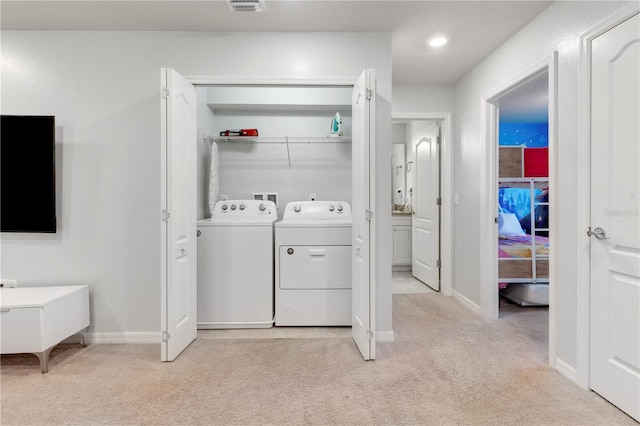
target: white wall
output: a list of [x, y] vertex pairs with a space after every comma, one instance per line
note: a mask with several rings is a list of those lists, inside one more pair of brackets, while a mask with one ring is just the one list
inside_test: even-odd
[[392, 110], [394, 114], [403, 113], [447, 112], [453, 112], [454, 108], [454, 86], [422, 85], [393, 85], [393, 105]]
[[577, 285], [575, 277], [577, 242], [575, 223], [576, 211], [576, 155], [578, 147], [577, 132], [579, 35], [624, 5], [619, 2], [555, 2], [529, 24], [464, 77], [455, 87], [454, 151], [455, 191], [459, 193], [460, 204], [454, 211], [454, 290], [474, 303], [480, 305], [479, 227], [492, 225], [479, 223], [480, 196], [485, 179], [481, 174], [481, 165], [485, 158], [481, 143], [480, 98], [528, 67], [544, 59], [554, 51], [558, 51], [558, 86], [557, 189], [558, 208], [557, 251], [563, 255], [557, 263], [558, 270], [557, 295], [558, 312], [557, 321], [558, 330], [556, 352], [558, 358], [571, 367], [576, 367], [576, 297]]
[[394, 122], [392, 125], [392, 143], [396, 144], [398, 143], [402, 144], [406, 144], [407, 140], [407, 123], [403, 121], [404, 122]]
[[[145, 333], [156, 337], [160, 327], [160, 67], [172, 67], [185, 76], [222, 76], [230, 78], [263, 78], [356, 79], [363, 68], [375, 68], [377, 73], [376, 166], [386, 171], [390, 160], [391, 66], [391, 35], [383, 33], [301, 33], [107, 32], [61, 32], [3, 31], [2, 36], [2, 113], [7, 114], [50, 114], [56, 116], [58, 160], [59, 233], [52, 235], [2, 235], [2, 278], [19, 279], [22, 285], [89, 284], [91, 293], [91, 333]], [[391, 288], [390, 175], [378, 176], [374, 222], [377, 253], [373, 260], [376, 270], [377, 323], [378, 331], [391, 333]]]

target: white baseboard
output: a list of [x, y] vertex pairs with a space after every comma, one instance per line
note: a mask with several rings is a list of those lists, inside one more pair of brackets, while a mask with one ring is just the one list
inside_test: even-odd
[[395, 341], [394, 333], [392, 329], [388, 331], [377, 331], [376, 334], [376, 342], [385, 343], [391, 343]]
[[452, 295], [453, 297], [463, 303], [466, 307], [480, 315], [482, 315], [481, 309], [480, 306], [475, 303], [460, 293], [454, 290], [453, 289]]
[[555, 368], [559, 373], [572, 382], [577, 383], [577, 371], [576, 369], [560, 359], [556, 358], [555, 363]]
[[89, 344], [161, 344], [161, 332], [89, 332], [85, 334], [86, 343]]
[[[86, 343], [89, 344], [159, 344], [161, 341], [161, 333], [157, 332], [95, 332], [93, 333], [89, 332], [84, 334]], [[393, 329], [388, 331], [380, 331], [376, 332], [376, 338], [377, 342], [394, 342], [395, 340]], [[78, 337], [73, 337], [68, 340], [73, 339], [74, 343], [78, 341]]]

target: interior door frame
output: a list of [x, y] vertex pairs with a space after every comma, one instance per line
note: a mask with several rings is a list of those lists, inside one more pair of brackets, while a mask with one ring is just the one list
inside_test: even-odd
[[557, 67], [558, 55], [556, 50], [533, 64], [481, 97], [481, 127], [482, 147], [485, 157], [481, 167], [481, 175], [484, 179], [480, 186], [480, 281], [481, 299], [480, 310], [483, 317], [489, 319], [497, 319], [499, 313], [498, 262], [497, 243], [498, 239], [497, 214], [498, 169], [497, 165], [498, 151], [498, 102], [501, 97], [543, 74], [548, 73], [549, 104], [548, 109], [549, 173], [549, 223], [550, 227], [549, 262], [549, 365], [556, 370], [557, 323], [556, 285], [557, 279], [556, 257], [557, 208], [557, 142]]
[[[276, 86], [313, 86], [320, 87], [324, 86], [331, 87], [348, 87], [353, 88], [355, 82], [359, 79], [359, 74], [351, 77], [321, 78], [306, 77], [290, 78], [250, 76], [246, 77], [224, 76], [193, 76], [185, 75], [184, 78], [189, 82], [195, 86], [204, 86], [211, 85], [222, 86], [226, 85], [233, 86], [238, 85], [259, 86], [263, 85]], [[369, 268], [369, 293], [373, 300], [373, 308], [370, 308], [369, 316], [373, 319], [371, 327], [375, 327], [377, 316], [377, 306], [375, 302], [377, 295], [377, 278], [375, 265], [375, 261], [371, 261]], [[371, 180], [370, 199], [370, 208], [375, 211], [375, 200], [377, 189], [377, 182], [375, 179], [375, 153], [377, 149], [375, 142], [370, 148], [370, 159], [369, 164]], [[370, 240], [370, 258], [375, 260], [376, 252], [376, 243], [377, 237], [376, 222], [375, 218], [371, 221]], [[375, 354], [375, 345], [371, 352]], [[373, 332], [377, 335], [377, 331], [373, 328]], [[372, 121], [375, 122], [375, 117], [372, 117]]]
[[441, 156], [440, 160], [441, 192], [442, 203], [440, 217], [440, 258], [441, 262], [440, 275], [440, 291], [443, 295], [452, 296], [453, 292], [453, 177], [453, 151], [451, 118], [452, 114], [448, 112], [415, 113], [401, 112], [393, 113], [392, 120], [413, 121], [442, 121], [440, 152]]
[[590, 389], [590, 292], [591, 288], [590, 275], [590, 249], [591, 239], [587, 236], [586, 231], [590, 225], [591, 157], [591, 75], [592, 43], [594, 39], [640, 12], [640, 3], [633, 2], [586, 31], [579, 36], [580, 49], [579, 54], [578, 120], [577, 173], [577, 214], [576, 219], [577, 251], [576, 271], [577, 289], [576, 299], [577, 311], [577, 353], [575, 375], [574, 379], [577, 385], [586, 390]]

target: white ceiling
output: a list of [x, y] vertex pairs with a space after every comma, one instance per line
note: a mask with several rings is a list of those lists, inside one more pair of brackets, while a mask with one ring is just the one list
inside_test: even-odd
[[[4, 30], [122, 30], [177, 31], [326, 32], [390, 32], [392, 36], [392, 58], [393, 84], [423, 84], [446, 85], [455, 83], [477, 64], [545, 9], [552, 1], [473, 1], [377, 0], [373, 1], [357, 0], [265, 0], [267, 11], [259, 13], [230, 12], [224, 0], [191, 1], [187, 0], [148, 0], [144, 1], [130, 0], [107, 1], [91, 0], [1, 0], [0, 28]], [[438, 50], [427, 48], [424, 41], [436, 34], [446, 34], [450, 41], [446, 46]]]

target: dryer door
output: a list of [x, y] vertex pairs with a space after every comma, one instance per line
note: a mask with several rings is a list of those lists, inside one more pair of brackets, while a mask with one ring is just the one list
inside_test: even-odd
[[351, 245], [337, 246], [306, 246], [284, 245], [279, 247], [279, 272], [280, 276], [279, 285], [282, 290], [292, 290], [296, 289], [307, 290], [342, 289], [351, 289]]

